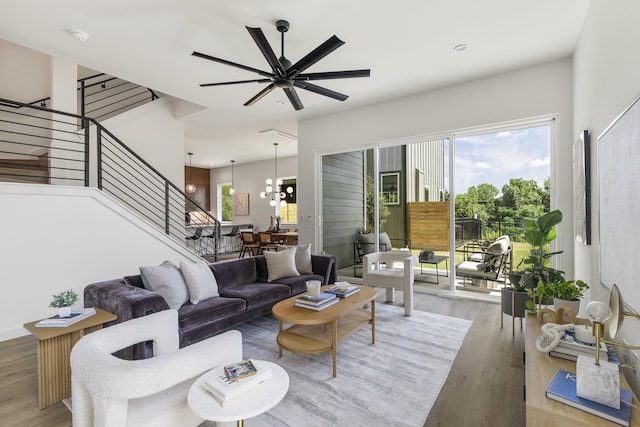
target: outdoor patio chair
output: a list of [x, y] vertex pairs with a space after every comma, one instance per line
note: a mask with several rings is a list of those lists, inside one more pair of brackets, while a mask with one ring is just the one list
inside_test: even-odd
[[458, 252], [463, 252], [466, 259], [456, 266], [456, 275], [464, 278], [466, 283], [466, 278], [475, 279], [481, 279], [493, 281], [497, 281], [507, 276], [507, 269], [510, 269], [511, 263], [511, 245], [509, 236], [505, 235], [500, 237], [491, 243], [477, 242], [471, 242], [463, 246]]
[[[354, 270], [354, 277], [357, 277], [357, 266], [362, 266], [364, 255], [378, 251], [374, 242], [374, 233], [361, 233], [359, 230], [356, 234], [354, 244], [353, 264]], [[396, 247], [407, 248], [411, 251], [411, 243], [410, 239], [403, 238], [399, 239], [391, 239], [386, 232], [381, 232], [379, 235], [380, 251], [383, 252], [391, 251], [393, 248], [393, 241], [396, 245]]]

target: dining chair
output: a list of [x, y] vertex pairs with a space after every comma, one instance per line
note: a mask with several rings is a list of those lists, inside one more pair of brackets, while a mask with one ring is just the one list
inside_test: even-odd
[[254, 235], [252, 231], [241, 231], [242, 242], [242, 246], [240, 251], [239, 258], [243, 258], [248, 252], [252, 257], [253, 256], [259, 253], [260, 249], [260, 242], [255, 240]]
[[276, 251], [277, 249], [276, 243], [272, 240], [272, 234], [269, 232], [259, 232], [259, 243], [260, 247], [259, 252], [260, 254], [264, 252], [266, 250], [271, 250]]

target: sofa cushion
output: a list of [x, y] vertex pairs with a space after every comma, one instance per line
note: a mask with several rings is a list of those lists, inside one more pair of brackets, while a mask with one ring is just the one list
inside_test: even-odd
[[269, 283], [280, 278], [284, 277], [299, 276], [300, 274], [296, 268], [295, 257], [296, 249], [289, 249], [284, 251], [278, 252], [265, 251], [263, 254], [267, 262], [268, 278]]
[[220, 290], [221, 296], [236, 298], [241, 298], [245, 300], [247, 309], [267, 303], [279, 301], [291, 295], [291, 288], [288, 286], [283, 284], [269, 283], [263, 283], [257, 282], [255, 283], [239, 286], [234, 286]]
[[148, 290], [154, 291], [162, 296], [167, 302], [170, 308], [178, 309], [187, 301], [189, 296], [185, 282], [177, 266], [168, 261], [164, 261], [161, 265], [155, 266], [144, 266], [139, 268], [144, 286]]
[[278, 252], [279, 251], [291, 249], [295, 249], [295, 260], [296, 268], [299, 273], [303, 275], [308, 274], [313, 274], [313, 271], [311, 257], [311, 243], [306, 245], [289, 246], [287, 245], [277, 245]]
[[234, 260], [217, 262], [209, 265], [215, 277], [218, 284], [218, 290], [220, 294], [223, 288], [249, 284], [257, 281], [256, 262], [252, 256], [247, 258], [235, 259]]
[[185, 281], [189, 294], [189, 299], [192, 304], [197, 304], [201, 301], [208, 298], [219, 296], [218, 287], [215, 277], [207, 264], [201, 262], [197, 263], [193, 263], [182, 260], [180, 260], [180, 271]]
[[310, 274], [312, 275], [302, 275], [298, 276], [281, 278], [277, 280], [277, 284], [283, 284], [288, 285], [291, 289], [291, 294], [294, 295], [301, 293], [306, 292], [306, 282], [309, 280], [318, 280], [322, 283], [324, 283], [324, 277], [320, 275]]
[[219, 296], [206, 299], [195, 305], [187, 303], [180, 308], [179, 313], [179, 325], [180, 329], [189, 329], [198, 325], [211, 322], [223, 316], [244, 311], [246, 308], [246, 304], [245, 300], [238, 298], [228, 298]]

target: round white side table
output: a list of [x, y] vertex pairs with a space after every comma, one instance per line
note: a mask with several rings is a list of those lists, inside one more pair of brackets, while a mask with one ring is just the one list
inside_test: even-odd
[[205, 377], [214, 371], [223, 371], [221, 366], [202, 375], [191, 387], [188, 394], [188, 404], [195, 413], [205, 420], [216, 421], [218, 426], [235, 426], [242, 427], [244, 419], [251, 418], [267, 411], [272, 408], [282, 400], [288, 391], [289, 383], [289, 377], [285, 370], [278, 365], [271, 362], [251, 359], [258, 369], [271, 369], [271, 377], [262, 384], [257, 385], [255, 389], [248, 391], [246, 395], [240, 396], [222, 406], [218, 400], [208, 391], [204, 388], [203, 383]]

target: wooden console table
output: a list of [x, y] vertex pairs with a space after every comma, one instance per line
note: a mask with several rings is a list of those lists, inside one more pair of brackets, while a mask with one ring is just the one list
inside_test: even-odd
[[[567, 360], [551, 357], [546, 353], [539, 352], [535, 347], [535, 340], [540, 334], [540, 325], [535, 318], [527, 317], [525, 334], [525, 373], [526, 427], [571, 426], [579, 427], [590, 426], [615, 426], [616, 424], [596, 416], [545, 397], [545, 390], [558, 369], [564, 369], [572, 372], [576, 372], [576, 363]], [[632, 407], [631, 426], [640, 426], [640, 409]], [[620, 381], [621, 387], [631, 389], [621, 373]], [[633, 405], [639, 405], [637, 398], [633, 397]]]
[[117, 319], [118, 316], [96, 307], [96, 314], [66, 327], [36, 327], [36, 321], [25, 324], [25, 328], [38, 339], [37, 348], [38, 378], [38, 400], [40, 409], [45, 408], [66, 398], [71, 395], [71, 379], [70, 356], [71, 350], [77, 341], [86, 334], [101, 329], [103, 324]]

